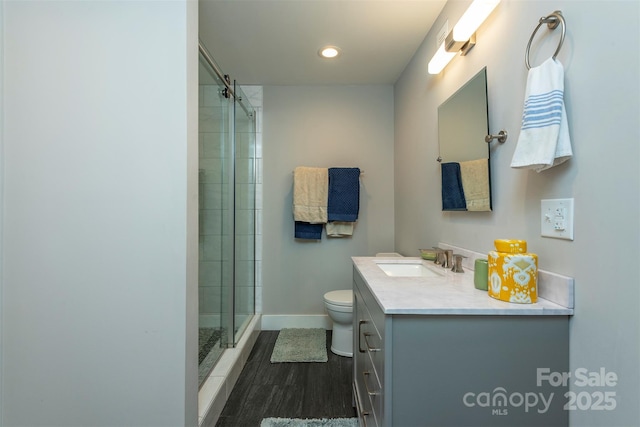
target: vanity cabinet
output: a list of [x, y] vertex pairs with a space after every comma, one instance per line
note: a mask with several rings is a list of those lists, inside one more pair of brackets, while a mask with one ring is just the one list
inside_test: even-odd
[[369, 426], [382, 425], [379, 420], [383, 420], [383, 412], [384, 390], [382, 386], [385, 378], [384, 373], [385, 342], [384, 337], [384, 315], [369, 292], [362, 292], [354, 283], [354, 344], [353, 348], [354, 362], [354, 400], [361, 416], [361, 426]]
[[361, 425], [371, 427], [460, 426], [568, 426], [568, 411], [563, 408], [567, 402], [568, 385], [547, 380], [547, 373], [569, 373], [568, 315], [536, 315], [386, 314], [358, 269], [354, 267], [353, 278], [354, 302], [354, 361], [353, 384], [354, 399]]

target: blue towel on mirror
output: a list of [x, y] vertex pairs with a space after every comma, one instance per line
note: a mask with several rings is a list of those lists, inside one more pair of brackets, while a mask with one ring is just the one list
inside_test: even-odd
[[306, 239], [321, 240], [323, 224], [313, 224], [299, 221], [295, 221], [295, 229], [294, 236], [295, 238]]
[[451, 162], [449, 163], [441, 163], [442, 183], [442, 210], [466, 210], [466, 203], [462, 183], [460, 166], [459, 163]]
[[328, 173], [329, 184], [328, 193], [328, 221], [354, 222], [358, 219], [359, 205], [360, 168], [329, 168]]

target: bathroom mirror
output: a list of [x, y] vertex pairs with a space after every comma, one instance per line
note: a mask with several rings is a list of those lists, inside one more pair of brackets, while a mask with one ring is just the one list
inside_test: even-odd
[[485, 67], [438, 107], [438, 135], [442, 180], [443, 210], [468, 211], [491, 211], [491, 201], [489, 159], [489, 146], [484, 139], [488, 132], [487, 80]]

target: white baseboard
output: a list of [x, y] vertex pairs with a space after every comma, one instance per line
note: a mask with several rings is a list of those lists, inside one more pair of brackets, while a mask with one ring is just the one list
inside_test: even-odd
[[328, 330], [332, 330], [332, 323], [328, 315], [267, 315], [263, 314], [262, 317], [261, 330], [280, 330], [284, 328], [322, 328]]

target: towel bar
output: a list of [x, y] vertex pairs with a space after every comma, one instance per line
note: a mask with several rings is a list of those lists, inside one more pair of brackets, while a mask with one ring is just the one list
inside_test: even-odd
[[[364, 175], [365, 170], [364, 172], [364, 170], [360, 170], [360, 176]], [[292, 171], [292, 173], [295, 173], [295, 171]]]
[[554, 30], [560, 24], [562, 24], [562, 28], [561, 37], [557, 48], [552, 57], [555, 60], [563, 44], [565, 38], [566, 28], [566, 23], [561, 11], [557, 10], [545, 17], [541, 17], [538, 24], [534, 30], [530, 38], [526, 48], [525, 59], [525, 64], [527, 69], [531, 69], [529, 58], [530, 54], [530, 48], [535, 35], [540, 27], [545, 23], [549, 29]]

